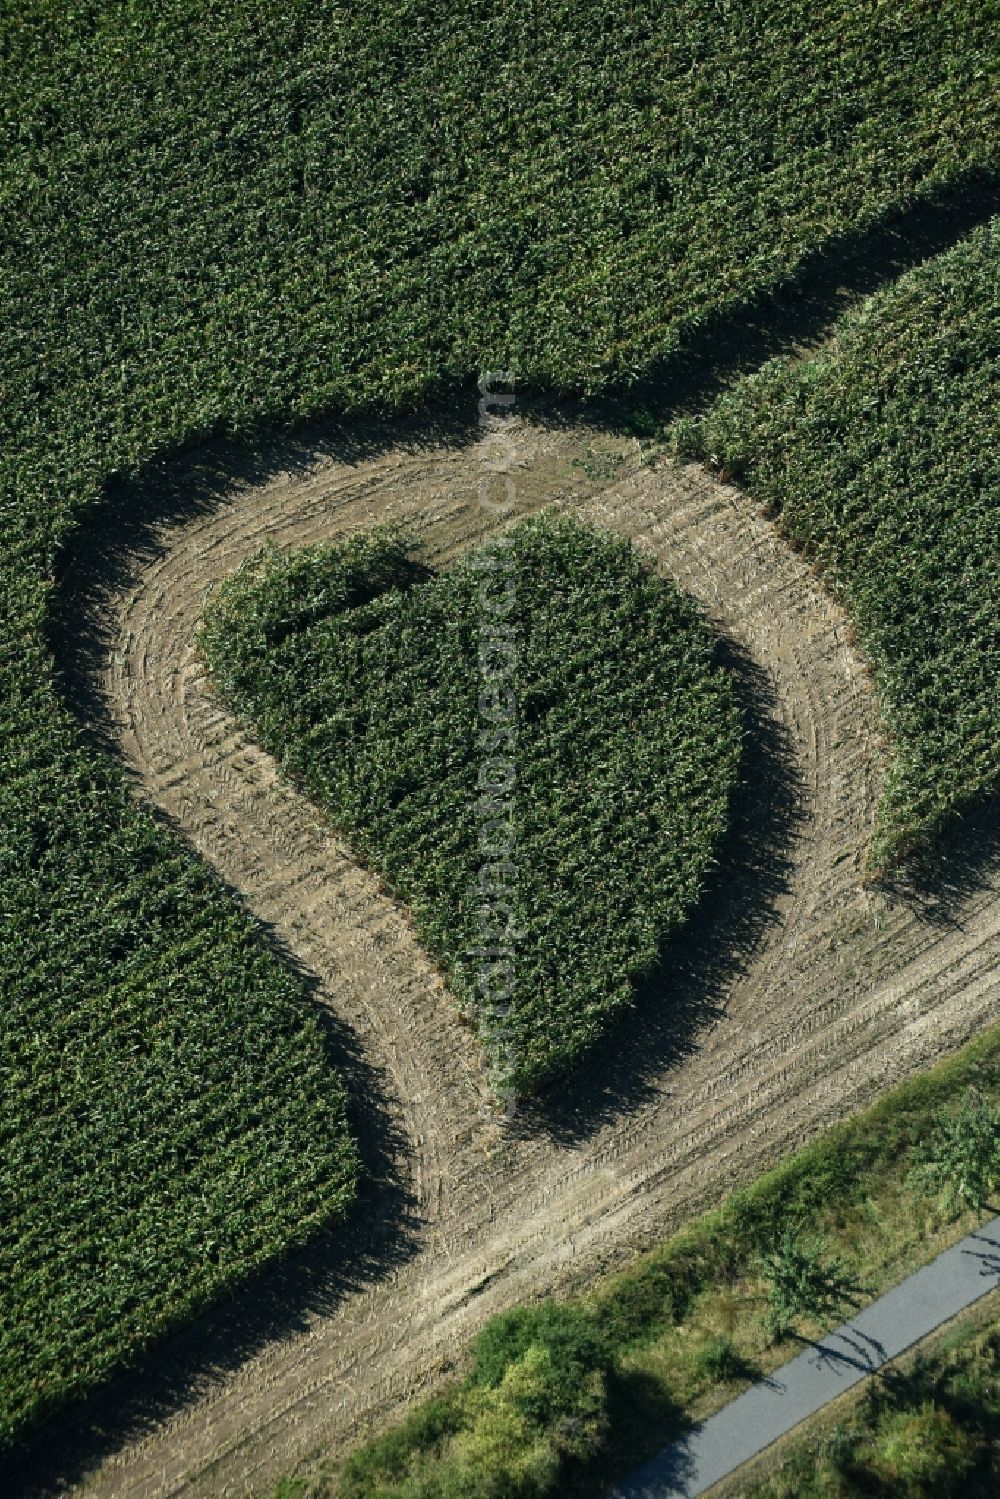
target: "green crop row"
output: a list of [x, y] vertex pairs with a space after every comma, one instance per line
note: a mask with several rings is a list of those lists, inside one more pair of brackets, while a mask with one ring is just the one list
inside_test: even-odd
[[[224, 897], [212, 879], [135, 808], [118, 777], [81, 769], [67, 743], [55, 764], [31, 765], [29, 740], [19, 775], [0, 786], [5, 917], [0, 943], [3, 1112], [0, 1118], [0, 1278], [5, 1312], [0, 1327], [0, 1446], [66, 1396], [87, 1390], [130, 1355], [348, 1206], [354, 1194], [357, 1159], [346, 1125], [343, 1091], [299, 981], [262, 948], [254, 925]], [[44, 748], [49, 757], [59, 747], [50, 728]]]
[[526, 1091], [570, 1067], [626, 1004], [695, 900], [727, 819], [742, 738], [729, 677], [713, 660], [713, 641], [692, 603], [641, 563], [627, 543], [574, 522], [545, 516], [523, 523], [442, 575], [426, 580], [398, 537], [376, 532], [330, 547], [288, 554], [267, 550], [219, 587], [207, 611], [201, 642], [221, 689], [295, 781], [321, 804], [393, 891], [409, 905], [423, 942], [441, 965], [466, 1014], [477, 1021], [499, 1085]]
[[706, 417], [677, 424], [681, 452], [710, 458], [739, 477], [777, 516], [785, 533], [819, 562], [856, 621], [860, 642], [876, 672], [892, 746], [874, 858], [883, 863], [926, 843], [970, 803], [1000, 789], [1000, 221], [994, 220], [951, 250], [923, 265], [843, 319], [831, 349], [803, 363], [772, 362], [725, 394]]
[[[60, 1392], [87, 1388], [103, 1369], [340, 1205], [347, 1171], [337, 1094], [298, 992], [172, 836], [151, 825], [63, 708], [45, 629], [59, 607], [56, 571], [103, 489], [217, 430], [240, 431], [444, 391], [491, 364], [568, 391], [628, 377], [670, 351], [699, 320], [784, 279], [832, 238], [996, 161], [996, 6], [975, 0], [905, 1], [879, 11], [845, 0], [776, 0], [751, 8], [683, 3], [465, 4], [235, 0], [79, 1], [15, 0], [0, 15], [0, 535], [0, 1054], [5, 1092], [2, 1257], [4, 1431], [11, 1431]], [[156, 1223], [132, 1208], [137, 1182], [159, 1181], [178, 1138], [202, 1165], [174, 1174]], [[241, 1081], [233, 1091], [204, 1086], [207, 1056]], [[226, 1223], [252, 1222], [244, 1255]], [[297, 1081], [291, 1094], [274, 1082], [290, 1068]]]

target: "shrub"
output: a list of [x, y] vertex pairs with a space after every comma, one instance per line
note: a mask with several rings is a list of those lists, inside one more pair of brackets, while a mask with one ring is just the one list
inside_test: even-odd
[[798, 1227], [789, 1226], [784, 1231], [776, 1247], [760, 1259], [760, 1268], [769, 1285], [769, 1304], [766, 1321], [771, 1333], [780, 1340], [799, 1316], [823, 1319], [838, 1311], [857, 1294], [857, 1285], [839, 1259], [823, 1260], [825, 1248], [823, 1240], [805, 1238]]
[[987, 1204], [990, 1193], [1000, 1180], [1000, 1110], [995, 1103], [969, 1090], [956, 1111], [941, 1112], [930, 1140], [918, 1148], [914, 1177], [917, 1184], [940, 1190], [945, 1210], [953, 1214], [965, 1208], [980, 1209]]
[[748, 1365], [746, 1359], [727, 1336], [719, 1335], [713, 1337], [698, 1349], [695, 1359], [695, 1366], [698, 1373], [707, 1383], [717, 1384], [748, 1376]]
[[965, 1478], [978, 1462], [981, 1444], [973, 1431], [964, 1430], [948, 1411], [927, 1399], [916, 1409], [900, 1410], [887, 1415], [881, 1423], [877, 1448], [869, 1465], [897, 1492], [909, 1499], [943, 1499], [963, 1492]]
[[510, 1368], [533, 1347], [544, 1348], [549, 1360], [549, 1375], [546, 1386], [553, 1416], [573, 1407], [582, 1383], [593, 1370], [606, 1372], [610, 1365], [609, 1347], [594, 1319], [575, 1303], [544, 1302], [518, 1307], [490, 1319], [473, 1344], [471, 1383], [493, 1389], [501, 1383]]
[[565, 1492], [564, 1483], [572, 1464], [591, 1458], [602, 1443], [606, 1426], [606, 1376], [610, 1354], [579, 1307], [545, 1302], [493, 1319], [476, 1340], [471, 1376], [452, 1397], [433, 1406], [433, 1417], [419, 1424], [412, 1418], [390, 1439], [382, 1438], [349, 1458], [341, 1479], [340, 1499], [525, 1499], [542, 1499]]

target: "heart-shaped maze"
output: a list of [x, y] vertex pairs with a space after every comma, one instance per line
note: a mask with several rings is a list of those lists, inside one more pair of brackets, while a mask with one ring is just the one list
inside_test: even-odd
[[497, 1088], [527, 1093], [573, 1065], [626, 1005], [696, 901], [726, 823], [741, 752], [741, 724], [729, 675], [716, 659], [714, 639], [695, 605], [620, 539], [571, 519], [543, 515], [523, 522], [444, 572], [430, 573], [405, 535], [381, 529], [326, 547], [287, 553], [268, 548], [215, 590], [200, 638], [216, 683], [295, 782], [320, 804], [393, 893], [410, 907], [421, 941], [440, 966], [464, 1014], [477, 1024]]

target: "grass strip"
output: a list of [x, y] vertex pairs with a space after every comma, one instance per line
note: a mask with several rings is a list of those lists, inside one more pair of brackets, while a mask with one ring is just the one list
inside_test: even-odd
[[[966, 1234], [983, 1216], [971, 1209], [957, 1210], [918, 1173], [927, 1142], [944, 1120], [953, 1119], [972, 1094], [1000, 1105], [1000, 1031], [997, 1027], [943, 1063], [894, 1089], [871, 1108], [840, 1125], [617, 1274], [599, 1278], [568, 1301], [545, 1301], [491, 1318], [464, 1361], [467, 1370], [458, 1382], [318, 1477], [301, 1478], [302, 1494], [352, 1499], [532, 1499], [568, 1492], [593, 1496], [792, 1355], [794, 1342], [773, 1335], [772, 1304], [762, 1260], [790, 1229], [798, 1241], [821, 1239], [828, 1259], [837, 1258], [867, 1303]], [[791, 1336], [815, 1337], [839, 1318], [797, 1318]], [[484, 1386], [494, 1394], [490, 1404], [480, 1398]]]

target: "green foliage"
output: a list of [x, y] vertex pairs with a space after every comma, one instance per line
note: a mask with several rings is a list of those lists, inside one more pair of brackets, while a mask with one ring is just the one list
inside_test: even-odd
[[1000, 1479], [1000, 1331], [993, 1327], [975, 1331], [966, 1326], [917, 1360], [907, 1373], [873, 1383], [851, 1412], [826, 1436], [800, 1438], [786, 1453], [777, 1472], [745, 1487], [746, 1499], [838, 1499], [871, 1494], [888, 1494], [904, 1499], [949, 1499], [960, 1494], [968, 1499], [994, 1499]]
[[488, 1499], [539, 1499], [562, 1492], [568, 1469], [597, 1452], [605, 1431], [605, 1378], [610, 1355], [580, 1307], [543, 1302], [490, 1321], [475, 1344], [473, 1372], [450, 1398], [435, 1403], [431, 1420], [418, 1414], [396, 1432], [355, 1452], [343, 1471], [338, 1492], [342, 1499]]
[[644, 1273], [638, 1276], [626, 1274], [610, 1281], [599, 1301], [596, 1318], [602, 1332], [614, 1346], [626, 1346], [639, 1343], [678, 1321], [701, 1283], [704, 1269], [699, 1256], [687, 1254], [675, 1244], [668, 1263], [662, 1265], [655, 1254], [644, 1267]]
[[[661, 946], [692, 907], [724, 826], [740, 756], [741, 733], [729, 677], [713, 660], [713, 642], [693, 605], [641, 563], [628, 544], [573, 522], [542, 516], [516, 526], [498, 543], [424, 583], [399, 537], [363, 536], [342, 545], [289, 555], [266, 551], [218, 589], [207, 611], [201, 644], [222, 689], [293, 778], [323, 806], [411, 910], [425, 946], [440, 961], [466, 1013], [476, 1017], [499, 1082], [525, 1092], [572, 1065], [655, 966]], [[483, 990], [483, 947], [499, 944], [513, 974], [507, 1013]]]
[[833, 349], [803, 363], [773, 362], [728, 393], [701, 423], [685, 422], [675, 434], [679, 453], [712, 456], [778, 513], [784, 531], [815, 557], [842, 595], [877, 674], [894, 753], [885, 789], [874, 859], [886, 862], [931, 839], [962, 807], [1000, 788], [1000, 545], [1000, 225], [996, 220], [953, 249], [920, 267], [843, 319]]
[[490, 1388], [498, 1387], [509, 1369], [533, 1346], [543, 1348], [550, 1362], [545, 1409], [537, 1412], [539, 1416], [557, 1415], [573, 1408], [581, 1382], [589, 1372], [596, 1369], [605, 1373], [610, 1363], [609, 1346], [593, 1319], [577, 1303], [542, 1302], [515, 1308], [490, 1320], [473, 1344], [470, 1383]]
[[[496, 1387], [470, 1386], [467, 1396], [473, 1428], [455, 1440], [455, 1454], [468, 1470], [470, 1496], [474, 1496], [477, 1471], [482, 1485], [484, 1473], [493, 1473], [495, 1483], [506, 1464], [515, 1476], [523, 1462], [516, 1449], [529, 1447], [531, 1483], [540, 1494], [552, 1492], [554, 1481], [564, 1474], [568, 1460], [588, 1458], [601, 1445], [605, 1421], [605, 1354], [594, 1339], [589, 1345], [579, 1342], [571, 1358], [565, 1345], [558, 1340], [531, 1342], [508, 1367]], [[533, 1488], [517, 1481], [498, 1483], [497, 1494], [533, 1493]], [[492, 1450], [500, 1459], [494, 1464], [482, 1460]], [[515, 1436], [510, 1442], [505, 1431]]]
[[995, 1102], [969, 1091], [955, 1112], [943, 1112], [936, 1121], [931, 1139], [918, 1148], [914, 1175], [918, 1183], [940, 1191], [947, 1212], [956, 1213], [967, 1207], [979, 1210], [987, 1204], [991, 1192], [1000, 1180], [1000, 1110]]
[[823, 1321], [841, 1310], [846, 1302], [855, 1299], [858, 1285], [841, 1260], [824, 1258], [826, 1247], [822, 1240], [805, 1237], [797, 1225], [788, 1225], [771, 1251], [761, 1257], [760, 1267], [768, 1284], [769, 1303], [765, 1322], [773, 1336], [779, 1339], [784, 1337], [798, 1318], [804, 1317]]
[[390, 589], [403, 589], [424, 575], [414, 559], [415, 543], [390, 527], [375, 534], [355, 536], [336, 548], [306, 547], [285, 558], [273, 548], [266, 548], [262, 558], [241, 570], [239, 581], [223, 588], [218, 611], [209, 614], [202, 641], [213, 657], [220, 654], [210, 627], [215, 619], [225, 626], [232, 662], [233, 677], [228, 676], [228, 663], [219, 663], [225, 690], [246, 696], [254, 671], [265, 668], [269, 656], [290, 638], [331, 616], [370, 604]]
[[345, 1466], [338, 1490], [343, 1499], [373, 1499], [402, 1484], [415, 1471], [427, 1472], [440, 1462], [440, 1455], [454, 1436], [462, 1431], [468, 1423], [459, 1390], [448, 1396], [424, 1402], [398, 1425], [355, 1450]]
[[994, 16], [971, 0], [905, 1], [880, 13], [877, 48], [865, 7], [773, 0], [753, 13], [701, 4], [418, 5], [411, 0], [281, 6], [248, 0], [49, 4], [20, 0], [0, 17], [4, 317], [0, 326], [0, 600], [5, 628], [0, 663], [0, 976], [6, 1134], [2, 1244], [4, 1433], [68, 1390], [85, 1390], [115, 1363], [342, 1206], [350, 1177], [339, 1093], [296, 985], [268, 959], [230, 901], [132, 801], [62, 708], [46, 638], [55, 572], [103, 486], [222, 428], [243, 433], [329, 411], [418, 400], [504, 363], [537, 383], [575, 390], [629, 377], [675, 349], [687, 328], [793, 273], [812, 252], [848, 229], [995, 160]]
[[953, 1416], [930, 1401], [925, 1401], [919, 1408], [896, 1412], [882, 1421], [878, 1454], [874, 1465], [899, 1492], [935, 1498], [940, 1495], [960, 1492], [978, 1456], [978, 1445], [973, 1434], [962, 1429]]
[[661, 434], [663, 425], [662, 421], [656, 414], [645, 407], [640, 406], [631, 409], [624, 414], [623, 425], [626, 431], [637, 438], [654, 438]]
[[738, 1379], [751, 1377], [753, 1371], [748, 1366], [748, 1362], [735, 1346], [731, 1338], [720, 1334], [712, 1338], [699, 1349], [695, 1357], [697, 1371], [707, 1385], [715, 1385]]
[[0, 1126], [0, 1276], [6, 1313], [0, 1324], [0, 1442], [62, 1398], [87, 1389], [129, 1355], [344, 1210], [353, 1197], [357, 1158], [346, 1129], [343, 1091], [302, 987], [261, 945], [255, 926], [234, 908], [211, 877], [136, 809], [118, 775], [84, 766], [67, 747], [56, 766], [29, 763], [46, 750], [34, 735], [23, 745], [21, 775], [0, 785], [5, 920], [0, 938], [5, 990], [0, 1016], [4, 1103]]
[[307, 1499], [308, 1485], [304, 1479], [292, 1477], [279, 1480], [271, 1494], [269, 1499]]

